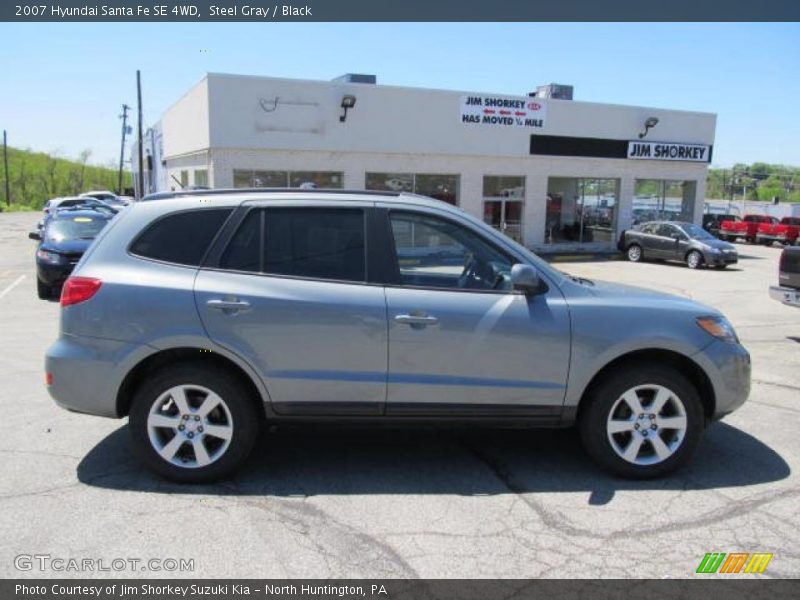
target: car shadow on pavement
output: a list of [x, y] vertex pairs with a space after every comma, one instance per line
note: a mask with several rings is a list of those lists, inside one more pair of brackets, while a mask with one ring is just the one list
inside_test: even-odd
[[286, 427], [264, 436], [242, 469], [231, 479], [208, 485], [186, 485], [167, 482], [145, 470], [131, 454], [127, 425], [115, 430], [90, 451], [78, 465], [77, 476], [82, 483], [101, 488], [154, 493], [302, 497], [324, 495], [405, 494], [452, 494], [469, 496], [545, 492], [588, 492], [591, 506], [609, 503], [617, 490], [699, 490], [753, 485], [785, 479], [791, 470], [781, 456], [753, 436], [722, 422], [709, 428], [691, 464], [673, 476], [651, 481], [627, 481], [607, 474], [594, 465], [582, 449], [576, 430], [533, 430], [300, 428]]

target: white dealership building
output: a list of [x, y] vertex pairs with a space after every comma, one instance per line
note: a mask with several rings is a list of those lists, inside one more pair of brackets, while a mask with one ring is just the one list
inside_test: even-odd
[[658, 218], [701, 221], [706, 175], [713, 149], [716, 121], [715, 114], [573, 101], [571, 86], [545, 86], [532, 93], [517, 96], [476, 91], [456, 91], [376, 85], [374, 75], [347, 75], [328, 82], [220, 74], [208, 74], [165, 112], [146, 138], [145, 192], [192, 186], [231, 187], [306, 187], [411, 191], [451, 202], [537, 250], [603, 250], [613, 248], [620, 231], [637, 222]]

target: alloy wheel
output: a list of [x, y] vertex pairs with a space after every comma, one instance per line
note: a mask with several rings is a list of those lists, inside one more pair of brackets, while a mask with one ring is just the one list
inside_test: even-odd
[[233, 419], [230, 410], [224, 400], [210, 389], [195, 385], [179, 385], [169, 389], [161, 394], [152, 405], [147, 418], [147, 430], [150, 443], [161, 458], [167, 462], [183, 468], [196, 468], [205, 467], [219, 460], [226, 452], [233, 436]]
[[687, 419], [686, 410], [682, 401], [674, 392], [662, 385], [638, 385], [624, 393], [617, 399], [609, 413], [606, 426], [608, 439], [615, 453], [628, 462], [637, 465], [654, 465], [665, 461], [675, 454], [685, 438], [687, 427]]

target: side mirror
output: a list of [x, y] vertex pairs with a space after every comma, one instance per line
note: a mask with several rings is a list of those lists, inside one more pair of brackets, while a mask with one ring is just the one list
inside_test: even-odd
[[37, 230], [31, 230], [28, 235], [29, 239], [40, 241], [42, 240], [41, 232]]
[[514, 289], [522, 292], [528, 295], [532, 295], [542, 292], [542, 287], [541, 280], [535, 268], [527, 264], [514, 264], [511, 270], [511, 279]]

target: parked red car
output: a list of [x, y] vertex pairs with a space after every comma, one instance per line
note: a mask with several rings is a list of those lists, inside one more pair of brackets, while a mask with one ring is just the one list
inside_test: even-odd
[[775, 241], [788, 245], [796, 244], [800, 233], [800, 217], [784, 217], [777, 223], [772, 224], [762, 223], [757, 227], [756, 242], [770, 245]]
[[720, 238], [727, 241], [733, 241], [737, 238], [745, 238], [747, 242], [755, 243], [759, 225], [762, 224], [778, 224], [777, 218], [763, 215], [745, 215], [741, 221], [722, 221], [720, 228]]

